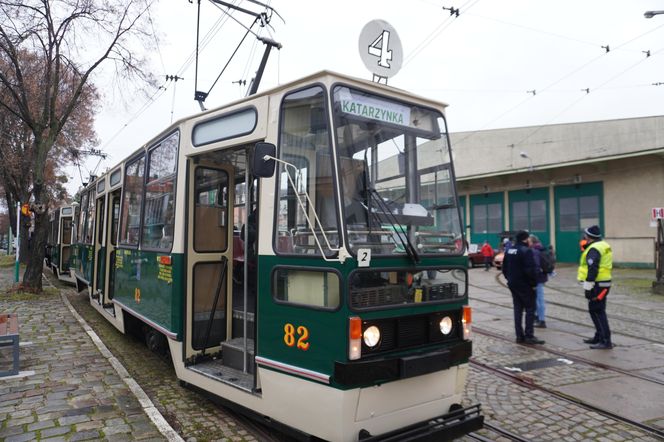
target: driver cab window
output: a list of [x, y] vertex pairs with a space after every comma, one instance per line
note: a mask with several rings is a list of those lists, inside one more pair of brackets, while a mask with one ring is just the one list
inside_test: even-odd
[[318, 255], [322, 252], [326, 255], [332, 255], [338, 247], [338, 228], [334, 189], [332, 160], [325, 102], [325, 92], [322, 87], [317, 86], [286, 95], [281, 106], [279, 158], [289, 164], [279, 163], [278, 178], [277, 228], [275, 235], [275, 250], [280, 253], [289, 253]]

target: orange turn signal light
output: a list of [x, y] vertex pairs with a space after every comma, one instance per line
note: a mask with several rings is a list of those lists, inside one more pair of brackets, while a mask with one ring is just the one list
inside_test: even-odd
[[469, 324], [472, 322], [472, 310], [470, 306], [466, 305], [462, 307], [462, 311], [463, 321], [464, 323]]
[[357, 317], [352, 317], [350, 318], [349, 319], [349, 329], [350, 339], [360, 339], [362, 336], [362, 323], [361, 318]]

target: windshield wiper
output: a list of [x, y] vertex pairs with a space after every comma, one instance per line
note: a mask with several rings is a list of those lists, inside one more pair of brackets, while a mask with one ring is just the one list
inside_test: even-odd
[[410, 259], [416, 264], [420, 263], [420, 258], [418, 253], [409, 238], [407, 231], [403, 230], [401, 225], [391, 211], [376, 189], [369, 187], [368, 190], [370, 197], [373, 197], [379, 211], [374, 212], [370, 211], [373, 215], [377, 217], [379, 222], [381, 222], [380, 215], [383, 214], [384, 222], [390, 226], [396, 234]]

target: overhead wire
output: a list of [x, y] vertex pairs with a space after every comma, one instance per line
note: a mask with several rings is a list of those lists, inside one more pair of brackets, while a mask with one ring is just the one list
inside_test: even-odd
[[[612, 52], [603, 52], [602, 54], [592, 58], [592, 59], [562, 76], [545, 87], [534, 89], [538, 93], [549, 91], [556, 85], [567, 79], [608, 54]], [[516, 105], [511, 107], [499, 115], [483, 125], [478, 129], [469, 133], [463, 138], [454, 144], [460, 144], [487, 127], [518, 108], [535, 98], [534, 94], [526, 99], [521, 101]], [[654, 55], [649, 53], [648, 57], [643, 57], [636, 63], [600, 85], [592, 89], [593, 91], [601, 88], [609, 82], [620, 76]], [[616, 50], [651, 33], [658, 29], [662, 28], [664, 25], [660, 25], [634, 37], [614, 47]], [[554, 119], [566, 112], [586, 97], [587, 94], [575, 99], [570, 105], [566, 107], [554, 117]], [[659, 49], [655, 54], [661, 52]]]
[[[165, 82], [156, 89], [152, 95], [148, 97], [138, 110], [118, 129], [104, 145], [101, 150], [105, 151], [118, 136], [133, 122], [141, 115], [168, 90], [167, 82]], [[217, 20], [203, 38], [200, 50], [204, 49], [213, 39], [223, 26], [228, 19], [228, 15], [224, 15]], [[189, 67], [194, 60], [196, 51], [193, 51], [185, 60], [178, 70], [176, 75], [182, 75]], [[232, 4], [240, 4], [243, 0], [232, 0]], [[165, 72], [166, 68], [162, 66]], [[151, 25], [152, 21], [150, 17]]]
[[[560, 111], [557, 114], [550, 118], [544, 123], [538, 126], [514, 144], [517, 145], [521, 144], [541, 130], [547, 125], [554, 121], [570, 109], [586, 98], [590, 93], [590, 91], [594, 91], [602, 89], [604, 85], [609, 83], [644, 62], [647, 58], [643, 58], [615, 75], [604, 81], [596, 86], [587, 89], [587, 93], [582, 95]], [[664, 51], [664, 47], [655, 52], [654, 54]]]
[[[423, 41], [419, 43], [411, 53], [404, 59], [403, 66], [405, 66], [424, 50], [431, 43], [446, 29], [455, 21], [456, 17], [451, 14], [434, 29]], [[475, 5], [481, 0], [468, 0], [457, 9], [463, 13]]]

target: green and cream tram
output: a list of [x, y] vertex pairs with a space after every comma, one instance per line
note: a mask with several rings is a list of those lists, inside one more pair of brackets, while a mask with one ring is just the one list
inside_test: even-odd
[[141, 330], [152, 349], [168, 348], [179, 380], [294, 433], [335, 441], [418, 438], [447, 439], [481, 427], [480, 405], [461, 407], [471, 348], [465, 252], [443, 104], [382, 85], [322, 71], [305, 78], [177, 122], [84, 189], [77, 215], [75, 276], [101, 314], [121, 331]]
[[47, 240], [47, 246], [45, 258], [45, 263], [62, 282], [73, 283], [75, 280], [70, 271], [74, 239], [73, 236], [73, 224], [75, 205], [63, 205], [49, 212], [49, 234]]

